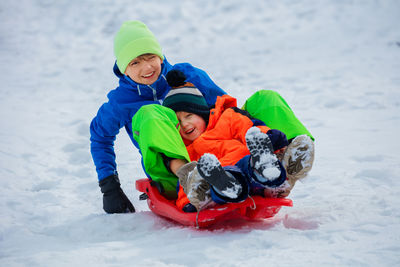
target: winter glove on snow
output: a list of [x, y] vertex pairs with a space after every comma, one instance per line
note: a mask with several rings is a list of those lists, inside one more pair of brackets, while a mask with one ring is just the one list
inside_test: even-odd
[[288, 146], [288, 141], [285, 134], [284, 133], [280, 131], [275, 129], [272, 129], [268, 131], [267, 134], [269, 137], [273, 146], [274, 151], [276, 151], [283, 148], [283, 147]]
[[103, 194], [103, 208], [105, 212], [110, 213], [127, 213], [131, 212], [132, 213], [136, 211], [134, 207], [123, 191], [120, 186], [120, 181], [119, 183], [118, 175], [112, 175], [105, 178], [99, 182], [99, 185]]

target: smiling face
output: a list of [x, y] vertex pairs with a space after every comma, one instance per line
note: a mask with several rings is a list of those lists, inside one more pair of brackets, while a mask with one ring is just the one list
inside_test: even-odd
[[163, 61], [157, 55], [151, 54], [146, 54], [138, 57], [132, 60], [128, 65], [124, 73], [134, 81], [141, 84], [150, 85], [154, 83], [158, 78], [161, 72], [161, 65]]
[[180, 135], [185, 139], [190, 141], [194, 141], [196, 139], [204, 132], [206, 128], [206, 124], [204, 120], [201, 116], [195, 114], [182, 111], [177, 111], [179, 112], [176, 112], [177, 117], [180, 123]]

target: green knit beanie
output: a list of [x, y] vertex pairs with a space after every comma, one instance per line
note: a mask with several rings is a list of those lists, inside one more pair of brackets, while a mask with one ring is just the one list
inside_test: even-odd
[[117, 33], [114, 39], [114, 53], [116, 57], [116, 63], [121, 73], [125, 73], [126, 68], [130, 62], [137, 57], [144, 54], [154, 54], [158, 56], [163, 60], [164, 58], [161, 47], [154, 35], [148, 28], [145, 24], [139, 21], [128, 21], [123, 23], [120, 29]]

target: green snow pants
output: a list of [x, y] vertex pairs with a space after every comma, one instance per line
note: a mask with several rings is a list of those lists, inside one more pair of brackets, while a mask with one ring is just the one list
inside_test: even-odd
[[243, 107], [243, 109], [249, 112], [253, 117], [263, 121], [270, 129], [277, 129], [285, 133], [288, 140], [300, 135], [308, 135], [313, 140], [315, 139], [306, 128], [297, 118], [292, 110], [287, 103], [277, 92], [270, 90], [260, 90], [247, 99]]
[[[179, 122], [174, 111], [161, 105], [152, 104], [141, 107], [132, 120], [133, 137], [138, 143], [142, 154], [145, 170], [152, 180], [156, 181], [162, 184], [166, 192], [166, 196], [176, 196], [176, 188], [178, 180], [176, 176], [167, 170], [164, 164], [162, 154], [168, 157], [173, 158], [184, 159], [190, 162], [189, 156], [185, 146], [179, 133]], [[286, 102], [277, 92], [268, 90], [263, 90], [257, 92], [246, 101], [243, 108], [247, 111], [254, 117], [263, 121], [268, 127], [280, 130], [285, 133], [288, 139], [305, 134], [314, 139], [310, 133], [300, 121], [296, 117], [291, 109]]]
[[165, 195], [171, 198], [178, 196], [176, 190], [178, 179], [173, 173], [169, 172], [164, 163], [162, 154], [170, 158], [184, 159], [190, 162], [189, 156], [179, 132], [179, 122], [174, 111], [161, 105], [152, 104], [150, 105], [142, 106], [132, 119], [132, 126], [133, 136], [139, 145], [143, 159], [143, 163], [146, 173], [155, 181], [161, 183], [165, 191]]

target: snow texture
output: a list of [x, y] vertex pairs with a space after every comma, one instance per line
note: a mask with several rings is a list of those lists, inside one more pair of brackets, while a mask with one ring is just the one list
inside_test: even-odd
[[[237, 198], [242, 191], [242, 186], [239, 184], [235, 184], [237, 183], [233, 184], [233, 187], [229, 187], [224, 190], [223, 190], [220, 192], [216, 189], [217, 192], [220, 193], [225, 196], [229, 198], [233, 199]], [[226, 173], [227, 175], [233, 179], [235, 179], [233, 175], [229, 173]]]
[[[97, 0], [77, 1], [21, 0], [0, 2], [1, 21], [0, 62], [1, 97], [0, 102], [0, 213], [0, 266], [245, 266], [398, 266], [400, 262], [400, 143], [397, 138], [400, 128], [400, 0], [313, 1], [309, 0], [255, 1], [159, 1]], [[113, 36], [124, 20], [140, 19], [156, 34], [170, 63], [188, 62], [207, 71], [216, 83], [238, 99], [241, 107], [247, 98], [260, 89], [275, 89], [281, 94], [317, 140], [314, 166], [308, 178], [296, 184], [290, 196], [295, 206], [282, 208], [276, 217], [265, 221], [251, 222], [234, 221], [205, 230], [184, 227], [154, 215], [135, 189], [135, 180], [145, 177], [140, 165], [140, 156], [122, 129], [115, 143], [119, 176], [124, 190], [138, 212], [134, 214], [105, 214], [102, 209], [102, 199], [89, 149], [89, 125], [99, 106], [107, 100], [106, 94], [119, 84], [113, 74]]]

